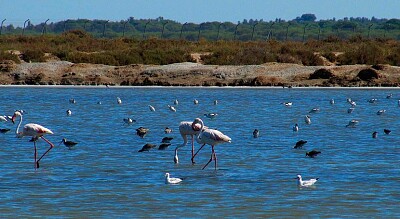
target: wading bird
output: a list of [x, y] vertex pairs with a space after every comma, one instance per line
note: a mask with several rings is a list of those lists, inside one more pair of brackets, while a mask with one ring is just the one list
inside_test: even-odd
[[[45, 138], [44, 137], [45, 134], [54, 134], [51, 130], [44, 127], [40, 125], [32, 123], [26, 124], [21, 132], [19, 132], [19, 129], [23, 119], [22, 117], [22, 113], [19, 111], [15, 111], [13, 116], [12, 117], [12, 122], [15, 123], [15, 121], [16, 117], [20, 117], [20, 120], [18, 125], [16, 129], [16, 134], [18, 138], [21, 138], [25, 136], [31, 136], [34, 143], [34, 157], [35, 165], [34, 163], [35, 168], [39, 168], [39, 162], [54, 146], [55, 145]], [[47, 143], [51, 146], [50, 147], [37, 161], [37, 154], [36, 141], [40, 138], [41, 138]]]
[[79, 144], [77, 142], [69, 141], [68, 142], [66, 138], [63, 138], [61, 142], [60, 141], [60, 145], [62, 143], [67, 147], [70, 149], [76, 145], [77, 144]]
[[209, 163], [213, 160], [214, 160], [215, 164], [215, 170], [217, 170], [217, 157], [214, 148], [217, 144], [226, 143], [231, 143], [231, 138], [228, 136], [217, 130], [213, 129], [204, 128], [204, 124], [202, 120], [200, 118], [196, 118], [193, 123], [196, 124], [200, 124], [200, 130], [202, 130], [198, 135], [196, 140], [199, 144], [203, 144], [195, 154], [192, 158], [193, 159], [197, 154], [206, 144], [211, 145], [212, 152], [210, 160], [208, 161], [202, 169], [205, 169]]
[[184, 141], [183, 144], [177, 146], [175, 150], [174, 162], [179, 164], [179, 160], [177, 152], [179, 148], [180, 148], [186, 145], [188, 141], [187, 138], [188, 135], [191, 136], [192, 150], [192, 157], [191, 159], [192, 163], [196, 163], [194, 161], [194, 135], [195, 135], [199, 134], [202, 128], [200, 124], [192, 122], [186, 121], [182, 121], [179, 126], [179, 131]]

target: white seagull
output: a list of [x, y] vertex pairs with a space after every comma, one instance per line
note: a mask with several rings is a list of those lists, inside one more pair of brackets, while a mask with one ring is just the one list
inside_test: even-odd
[[170, 174], [169, 173], [165, 173], [165, 184], [177, 184], [183, 181], [181, 180], [183, 179], [178, 178], [174, 178], [170, 177]]
[[193, 101], [195, 105], [196, 105], [200, 102], [196, 99], [193, 100], [195, 101]]
[[349, 121], [348, 125], [345, 126], [348, 127], [355, 128], [356, 126], [359, 122], [360, 121], [354, 119], [350, 121]]
[[320, 109], [318, 108], [314, 108], [310, 110], [309, 113], [316, 113], [320, 111]]
[[155, 109], [152, 105], [149, 105], [150, 112], [151, 111], [153, 111], [154, 113]]
[[72, 114], [72, 112], [69, 108], [66, 112], [67, 116], [71, 116]]
[[218, 103], [218, 101], [216, 100], [214, 100], [214, 105], [217, 105]]
[[169, 109], [174, 112], [176, 112], [176, 111], [175, 107], [168, 105]]
[[204, 114], [204, 116], [205, 116], [212, 119], [216, 117], [217, 116], [219, 115], [216, 113], [207, 113], [209, 114]]
[[384, 109], [380, 110], [375, 114], [380, 115], [381, 115], [385, 113], [386, 111], [387, 110], [382, 110]]
[[334, 99], [331, 99], [330, 102], [331, 105], [335, 104], [335, 103]]
[[297, 185], [300, 187], [309, 187], [314, 185], [319, 179], [320, 178], [315, 178], [307, 180], [302, 180], [302, 179], [301, 175], [296, 175], [298, 176], [294, 179], [297, 179]]
[[179, 103], [177, 99], [175, 99], [174, 104], [174, 105], [178, 105]]
[[295, 132], [299, 131], [299, 127], [297, 123], [293, 126], [293, 131]]
[[122, 100], [118, 97], [117, 98], [117, 102], [118, 104], [122, 104]]
[[306, 115], [304, 119], [305, 119], [305, 123], [307, 124], [311, 124], [311, 119], [310, 115]]
[[282, 104], [288, 107], [292, 106], [293, 103], [291, 102], [286, 102], [282, 103]]

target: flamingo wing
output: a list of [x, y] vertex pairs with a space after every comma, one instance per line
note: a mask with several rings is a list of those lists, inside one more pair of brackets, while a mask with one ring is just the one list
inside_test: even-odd
[[23, 134], [25, 136], [38, 136], [38, 137], [42, 136], [46, 134], [53, 134], [53, 132], [49, 129], [37, 124], [31, 123], [24, 125]]

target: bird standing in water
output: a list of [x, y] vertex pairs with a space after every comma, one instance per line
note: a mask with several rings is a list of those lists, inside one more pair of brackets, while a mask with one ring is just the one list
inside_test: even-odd
[[70, 149], [76, 145], [77, 144], [79, 144], [77, 142], [69, 141], [68, 142], [66, 138], [63, 138], [61, 142], [60, 141], [60, 145], [62, 143], [67, 147]]
[[[49, 134], [54, 134], [51, 130], [44, 127], [40, 125], [33, 123], [26, 124], [21, 132], [19, 132], [19, 129], [23, 119], [22, 113], [18, 110], [14, 112], [14, 113], [11, 120], [14, 124], [15, 122], [16, 117], [19, 117], [20, 119], [19, 123], [16, 129], [16, 133], [18, 138], [21, 138], [25, 136], [30, 136], [33, 138], [31, 139], [34, 143], [34, 158], [35, 164], [34, 162], [35, 169], [40, 167], [39, 166], [39, 162], [54, 146], [55, 145], [45, 138], [44, 139], [44, 135]], [[51, 146], [50, 147], [37, 161], [37, 154], [36, 141], [40, 138], [41, 138], [47, 143]]]
[[196, 140], [199, 144], [203, 144], [195, 154], [192, 158], [193, 159], [197, 154], [206, 144], [211, 145], [212, 151], [211, 157], [207, 164], [201, 169], [205, 169], [209, 163], [213, 160], [214, 160], [215, 164], [215, 170], [217, 170], [217, 157], [214, 148], [217, 144], [226, 143], [231, 143], [231, 138], [228, 136], [217, 130], [208, 128], [204, 129], [204, 125], [203, 121], [199, 118], [196, 118], [193, 123], [196, 124], [200, 124], [200, 130], [202, 130], [198, 135]]

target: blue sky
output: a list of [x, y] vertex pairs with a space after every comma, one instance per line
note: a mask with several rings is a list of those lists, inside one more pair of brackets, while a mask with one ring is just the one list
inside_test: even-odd
[[317, 19], [329, 19], [333, 18], [340, 19], [346, 17], [353, 17], [400, 18], [400, 0], [284, 0], [167, 0], [0, 0], [0, 20], [7, 19], [4, 24], [6, 25], [11, 23], [21, 27], [25, 19], [30, 19], [33, 24], [38, 24], [43, 22], [48, 18], [52, 22], [56, 22], [68, 19], [95, 19], [115, 21], [125, 20], [130, 17], [138, 19], [156, 18], [160, 16], [169, 19], [183, 23], [188, 22], [200, 23], [207, 21], [220, 21], [218, 22], [230, 21], [235, 23], [244, 19], [262, 19], [265, 21], [275, 20], [275, 18], [281, 18], [286, 20], [290, 20], [307, 13], [312, 13], [316, 15]]

